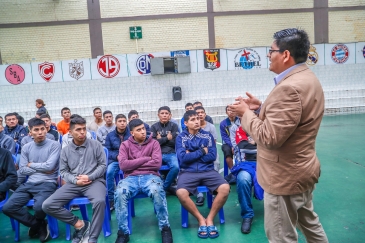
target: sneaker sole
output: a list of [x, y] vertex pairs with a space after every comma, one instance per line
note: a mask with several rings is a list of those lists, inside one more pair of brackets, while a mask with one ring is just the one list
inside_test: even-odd
[[79, 242], [78, 243], [84, 242], [83, 241], [83, 240], [87, 232], [88, 234], [90, 227], [90, 225], [92, 224], [88, 223], [88, 226], [81, 238]]

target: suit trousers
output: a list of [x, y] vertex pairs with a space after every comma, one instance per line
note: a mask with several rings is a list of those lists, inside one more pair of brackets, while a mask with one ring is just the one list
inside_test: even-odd
[[289, 243], [298, 242], [298, 234], [296, 230], [296, 226], [304, 235], [308, 243], [328, 243], [327, 237], [317, 215], [313, 210], [312, 194], [314, 187], [312, 189], [300, 194], [282, 196], [270, 194], [266, 192], [264, 194], [264, 202], [265, 218], [264, 222], [266, 235], [270, 243]]

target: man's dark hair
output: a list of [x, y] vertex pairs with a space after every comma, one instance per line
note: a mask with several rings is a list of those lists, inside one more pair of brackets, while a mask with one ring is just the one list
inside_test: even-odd
[[38, 111], [37, 110], [36, 115], [42, 116], [43, 114], [47, 114], [46, 113], [42, 111]]
[[39, 118], [33, 118], [29, 120], [28, 123], [29, 128], [31, 129], [35, 126], [39, 126], [41, 125], [45, 126], [45, 122]]
[[129, 122], [129, 128], [131, 132], [135, 127], [136, 127], [141, 125], [145, 123], [141, 120], [139, 119], [133, 119], [133, 120]]
[[115, 121], [116, 123], [118, 119], [122, 118], [127, 119], [125, 115], [123, 114], [119, 114], [115, 117]]
[[101, 108], [97, 107], [93, 109], [93, 113], [94, 115], [96, 110], [100, 110], [101, 112]]
[[106, 114], [110, 114], [113, 115], [111, 111], [109, 110], [107, 110], [103, 112], [103, 118]]
[[138, 112], [135, 110], [131, 110], [128, 114], [128, 119], [129, 119], [134, 115], [138, 115]]
[[275, 42], [281, 52], [288, 50], [293, 58], [296, 64], [304, 62], [307, 60], [310, 46], [310, 43], [308, 35], [304, 30], [302, 30], [295, 28], [288, 28], [290, 29], [286, 29], [276, 32], [274, 35]]
[[160, 113], [160, 111], [165, 110], [169, 112], [170, 114], [171, 112], [171, 111], [169, 107], [167, 106], [163, 106], [158, 109], [158, 113]]
[[74, 114], [70, 116], [70, 119], [72, 119], [76, 118], [81, 117], [81, 116], [77, 114]]
[[197, 112], [194, 110], [189, 110], [187, 111], [186, 111], [183, 118], [185, 119], [183, 120], [187, 122], [191, 116], [197, 116]]
[[193, 103], [193, 106], [196, 105], [200, 104], [200, 106], [203, 106], [202, 102], [198, 101], [197, 101]]
[[18, 118], [17, 115], [17, 113], [9, 113], [5, 115], [5, 121], [7, 117], [12, 116], [16, 116], [14, 117]]
[[205, 110], [203, 106], [199, 106], [195, 107], [194, 111], [195, 109], [195, 111], [199, 110], [203, 110], [205, 113]]
[[51, 120], [50, 116], [48, 114], [44, 114], [39, 117], [40, 119], [45, 118], [47, 118]]
[[193, 106], [193, 104], [189, 102], [190, 103], [186, 103], [185, 105], [185, 109], [189, 106]]
[[229, 105], [228, 107], [228, 104], [225, 108], [226, 113], [227, 113]]
[[61, 109], [61, 116], [63, 113], [63, 111], [68, 111], [66, 110], [70, 111], [71, 110], [67, 107], [65, 107]]
[[87, 124], [86, 123], [86, 120], [80, 116], [78, 115], [76, 115], [76, 116], [70, 119], [70, 130], [74, 128], [76, 124], [83, 125]]
[[1, 119], [4, 119], [2, 118], [4, 117], [0, 116]]
[[25, 121], [23, 117], [19, 115], [17, 115], [18, 123], [19, 125], [23, 126]]

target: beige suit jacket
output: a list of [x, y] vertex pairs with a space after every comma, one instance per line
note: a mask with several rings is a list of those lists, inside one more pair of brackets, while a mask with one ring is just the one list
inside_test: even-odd
[[262, 106], [258, 117], [251, 111], [246, 112], [243, 116], [241, 122], [243, 129], [249, 133], [258, 144], [257, 175], [259, 183], [267, 193], [278, 195], [292, 195], [301, 193], [311, 189], [318, 180], [320, 172], [320, 164], [315, 152], [315, 141], [324, 112], [324, 96], [322, 87], [319, 81], [313, 72], [304, 64], [297, 67], [287, 74], [283, 79], [271, 92]]

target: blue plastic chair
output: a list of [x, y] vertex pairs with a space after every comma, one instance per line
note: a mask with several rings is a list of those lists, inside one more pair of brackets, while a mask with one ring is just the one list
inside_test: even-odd
[[[206, 186], [198, 186], [197, 189], [199, 193], [206, 193], [207, 195], [208, 208], [211, 208], [213, 200], [212, 195]], [[183, 229], [188, 227], [188, 218], [189, 220], [188, 212], [181, 204], [181, 221]], [[223, 207], [222, 207], [219, 212], [220, 224], [224, 224], [225, 222], [224, 212]]]
[[[65, 206], [66, 209], [70, 210], [72, 204], [73, 205], [79, 205], [82, 216], [83, 219], [88, 221], [88, 215], [86, 205], [91, 203], [90, 202], [87, 197], [78, 197], [73, 199], [67, 204]], [[111, 230], [110, 219], [111, 218], [110, 213], [110, 207], [108, 198], [108, 194], [106, 192], [106, 201], [105, 214], [103, 222], [103, 227], [102, 225], [104, 236], [106, 237], [110, 236], [112, 234]], [[66, 223], [66, 240], [70, 240], [71, 238], [71, 232], [70, 225]], [[105, 147], [104, 150], [106, 156], [106, 159], [108, 159], [108, 151]]]
[[59, 134], [59, 141], [62, 146], [62, 141], [63, 135]]
[[20, 147], [21, 146], [17, 143], [15, 143], [15, 155], [17, 155], [19, 151]]
[[88, 131], [90, 132], [93, 139], [96, 140], [97, 138], [96, 133], [93, 131]]
[[[2, 209], [5, 204], [7, 201], [9, 196], [9, 192], [7, 190], [6, 194], [6, 198], [2, 201], [0, 201], [0, 214], [2, 211]], [[15, 224], [14, 219], [10, 218], [10, 221], [12, 226], [13, 232], [15, 229]]]

